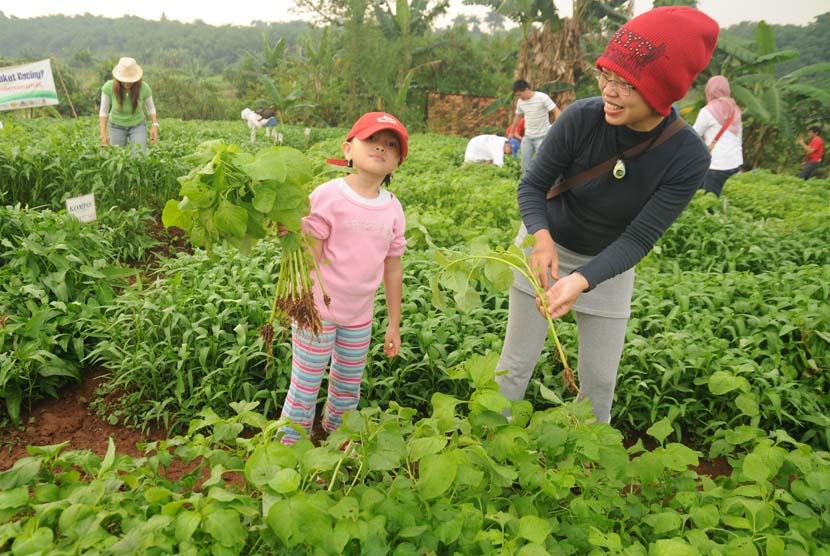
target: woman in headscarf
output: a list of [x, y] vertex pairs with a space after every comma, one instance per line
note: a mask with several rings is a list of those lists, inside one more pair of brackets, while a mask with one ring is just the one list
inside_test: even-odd
[[709, 80], [705, 88], [706, 106], [701, 109], [693, 127], [708, 146], [712, 156], [710, 167], [705, 176], [702, 187], [705, 191], [713, 193], [719, 197], [727, 179], [740, 170], [743, 164], [741, 111], [730, 95], [730, 86], [726, 77], [718, 74]]

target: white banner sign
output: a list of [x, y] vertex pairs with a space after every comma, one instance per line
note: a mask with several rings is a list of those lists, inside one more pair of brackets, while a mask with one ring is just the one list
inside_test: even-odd
[[8, 110], [26, 108], [32, 108], [59, 104], [52, 74], [50, 59], [28, 64], [0, 68], [0, 110]]
[[96, 220], [96, 211], [94, 194], [88, 194], [82, 196], [66, 199], [66, 208], [68, 213], [76, 217], [79, 221], [84, 223], [94, 221]]

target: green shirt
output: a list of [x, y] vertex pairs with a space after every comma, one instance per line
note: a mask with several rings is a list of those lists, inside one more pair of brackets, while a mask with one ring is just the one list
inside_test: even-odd
[[123, 106], [119, 105], [117, 97], [114, 93], [113, 88], [113, 80], [109, 80], [102, 86], [102, 93], [109, 97], [111, 106], [109, 114], [109, 120], [113, 124], [125, 127], [132, 127], [140, 124], [145, 121], [145, 103], [147, 99], [153, 95], [150, 87], [147, 83], [142, 82], [138, 103], [134, 114], [132, 111], [132, 102], [129, 91], [125, 92]]

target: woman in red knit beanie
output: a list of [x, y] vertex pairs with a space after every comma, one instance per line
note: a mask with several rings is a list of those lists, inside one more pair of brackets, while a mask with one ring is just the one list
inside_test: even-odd
[[[608, 422], [634, 285], [634, 267], [685, 208], [699, 186], [709, 166], [710, 154], [696, 132], [681, 120], [671, 104], [684, 96], [697, 74], [707, 66], [717, 42], [720, 26], [703, 12], [683, 6], [653, 9], [627, 22], [613, 37], [595, 63], [600, 96], [576, 101], [565, 110], [547, 134], [534, 162], [522, 177], [517, 195], [524, 226], [517, 241], [532, 233], [536, 240], [529, 252], [530, 263], [545, 290], [546, 306], [552, 317], [559, 318], [573, 309], [579, 332], [578, 370], [581, 397], [589, 398], [598, 421]], [[497, 379], [503, 394], [514, 401], [522, 399], [546, 338], [546, 322], [540, 313], [542, 305], [525, 279], [517, 275], [511, 290], [507, 331], [498, 369], [508, 371]]]

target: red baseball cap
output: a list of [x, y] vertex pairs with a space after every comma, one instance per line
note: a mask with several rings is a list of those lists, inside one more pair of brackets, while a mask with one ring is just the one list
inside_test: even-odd
[[[404, 125], [396, 118], [390, 114], [385, 112], [370, 112], [361, 116], [354, 124], [347, 135], [346, 140], [349, 141], [355, 138], [362, 140], [366, 140], [372, 135], [383, 130], [389, 130], [395, 133], [399, 138], [401, 149], [401, 159], [400, 163], [402, 164], [408, 153], [408, 133]], [[345, 160], [333, 159], [328, 159], [327, 163], [344, 166], [348, 164]]]

